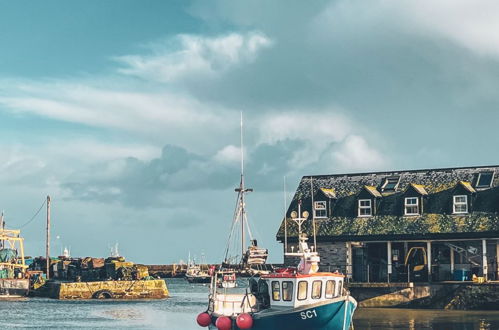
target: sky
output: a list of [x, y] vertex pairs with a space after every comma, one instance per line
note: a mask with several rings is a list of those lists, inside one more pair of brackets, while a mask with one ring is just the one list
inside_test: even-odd
[[272, 262], [282, 262], [282, 247], [274, 240], [286, 204], [303, 175], [499, 164], [497, 150], [499, 114], [499, 2], [492, 0], [371, 0], [266, 1], [202, 0], [136, 0], [80, 1], [46, 0], [42, 2], [0, 0], [0, 208], [4, 210], [7, 227], [22, 228], [27, 255], [44, 255], [45, 219], [44, 209], [28, 224], [48, 194], [52, 199], [52, 247], [55, 255], [68, 246], [73, 256], [107, 256], [115, 242], [126, 259], [141, 263], [175, 263], [192, 255], [214, 263], [222, 260], [230, 229], [240, 172], [240, 113], [244, 118], [245, 173], [247, 185], [255, 190], [247, 198], [248, 217], [259, 244], [269, 248]]

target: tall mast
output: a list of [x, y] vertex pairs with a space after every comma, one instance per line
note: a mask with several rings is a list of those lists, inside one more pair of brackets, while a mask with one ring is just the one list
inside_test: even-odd
[[47, 280], [50, 279], [49, 270], [50, 272], [50, 214], [50, 203], [51, 201], [50, 196], [47, 196], [47, 217], [46, 238], [46, 276]]
[[245, 191], [244, 184], [244, 159], [243, 128], [243, 114], [241, 110], [240, 123], [240, 131], [241, 153], [241, 175], [240, 186], [241, 192], [240, 190], [241, 216], [241, 258], [243, 258], [245, 249], [244, 221], [245, 219], [245, 206], [244, 195]]

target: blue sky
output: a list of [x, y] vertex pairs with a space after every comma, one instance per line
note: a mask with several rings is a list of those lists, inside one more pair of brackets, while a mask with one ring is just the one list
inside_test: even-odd
[[[70, 246], [74, 255], [106, 255], [114, 242], [119, 242], [122, 254], [137, 262], [169, 263], [205, 252], [209, 261], [221, 260], [235, 202], [234, 187], [238, 184], [239, 162], [239, 113], [244, 112], [247, 182], [256, 191], [248, 197], [249, 216], [260, 242], [271, 249], [272, 260], [280, 261], [282, 257], [275, 235], [283, 209], [283, 179], [286, 175], [290, 197], [302, 175], [365, 171], [498, 164], [496, 151], [499, 96], [499, 4], [490, 0], [395, 1], [325, 0], [308, 3], [301, 1], [42, 1], [0, 1], [0, 170], [0, 197], [9, 227], [16, 227], [30, 219], [48, 193], [53, 197], [54, 247]], [[23, 230], [29, 255], [43, 254], [43, 215]]]

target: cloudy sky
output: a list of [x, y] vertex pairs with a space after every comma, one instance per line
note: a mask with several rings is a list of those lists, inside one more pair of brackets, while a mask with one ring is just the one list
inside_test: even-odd
[[[203, 253], [214, 263], [222, 258], [236, 197], [233, 189], [239, 182], [239, 115], [243, 111], [247, 184], [256, 190], [248, 198], [248, 210], [254, 233], [271, 251], [273, 262], [282, 260], [281, 249], [274, 239], [284, 207], [283, 178], [287, 177], [288, 200], [302, 175], [365, 171], [497, 164], [499, 109], [499, 2], [492, 0], [405, 0], [233, 1], [152, 1], [16, 1], [0, 0], [0, 206], [5, 212], [8, 227], [18, 228], [33, 216], [47, 195], [52, 195], [53, 247], [59, 253], [63, 246], [71, 247], [73, 255], [107, 256], [110, 244], [119, 243], [121, 253], [135, 262], [168, 263]], [[23, 229], [29, 255], [44, 253], [44, 212]]]

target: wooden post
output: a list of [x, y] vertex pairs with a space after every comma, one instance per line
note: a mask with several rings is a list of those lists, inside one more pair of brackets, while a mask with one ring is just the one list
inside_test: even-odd
[[499, 280], [499, 240], [497, 240], [496, 243], [496, 280]]
[[488, 267], [487, 256], [487, 243], [485, 239], [482, 239], [482, 269], [483, 277], [487, 280]]
[[428, 266], [428, 281], [431, 281], [432, 271], [432, 260], [431, 247], [431, 243], [429, 240], [427, 243], [427, 248]]
[[351, 242], [346, 242], [346, 271], [347, 277], [350, 281], [352, 278], [352, 249]]
[[387, 243], [387, 280], [389, 283], [391, 279], [392, 269], [392, 254], [391, 243], [389, 240]]
[[51, 201], [50, 196], [47, 196], [47, 216], [46, 237], [46, 277], [48, 281], [50, 278], [50, 203]]
[[455, 257], [453, 248], [449, 247], [450, 251], [450, 265], [451, 279], [453, 279], [455, 267]]

